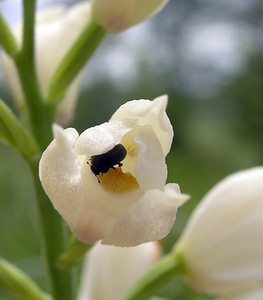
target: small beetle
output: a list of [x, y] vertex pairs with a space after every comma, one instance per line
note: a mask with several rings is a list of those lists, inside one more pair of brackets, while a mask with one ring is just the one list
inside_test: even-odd
[[121, 161], [126, 157], [127, 153], [126, 149], [125, 148], [122, 144], [117, 144], [117, 145], [107, 152], [102, 154], [91, 156], [90, 163], [91, 161], [90, 167], [92, 172], [97, 176], [101, 173], [106, 173], [110, 168], [114, 168], [115, 165], [118, 165], [120, 168], [122, 165]]

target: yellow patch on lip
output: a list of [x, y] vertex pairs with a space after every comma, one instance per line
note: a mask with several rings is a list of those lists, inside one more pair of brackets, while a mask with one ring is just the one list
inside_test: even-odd
[[115, 169], [111, 168], [106, 172], [108, 173], [101, 173], [101, 174], [97, 176], [100, 182], [100, 183], [106, 191], [113, 193], [122, 193], [129, 192], [138, 188], [139, 188], [139, 185], [135, 177], [129, 173], [123, 173], [122, 169], [120, 167], [116, 167]]

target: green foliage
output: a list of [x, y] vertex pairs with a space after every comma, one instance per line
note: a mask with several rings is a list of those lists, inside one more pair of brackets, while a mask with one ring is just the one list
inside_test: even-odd
[[38, 149], [33, 137], [31, 135], [23, 126], [13, 113], [5, 103], [0, 99], [0, 140], [7, 144], [11, 146], [15, 149], [20, 153], [30, 160], [35, 158], [38, 154]]

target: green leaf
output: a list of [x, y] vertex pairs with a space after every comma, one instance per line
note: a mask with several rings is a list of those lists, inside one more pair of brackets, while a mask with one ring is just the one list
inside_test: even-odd
[[7, 105], [0, 99], [0, 140], [16, 149], [20, 153], [28, 159], [31, 160], [35, 158], [39, 153], [37, 145], [34, 139], [30, 133], [25, 129], [21, 123]]
[[18, 47], [15, 39], [7, 23], [4, 18], [4, 17], [1, 12], [0, 15], [0, 44], [6, 52], [8, 54], [11, 56], [14, 56], [18, 51]]
[[28, 300], [53, 300], [50, 296], [42, 291], [41, 290], [30, 277], [28, 277], [25, 273], [9, 262], [2, 258], [0, 258], [0, 286], [13, 294], [17, 295], [19, 299]]

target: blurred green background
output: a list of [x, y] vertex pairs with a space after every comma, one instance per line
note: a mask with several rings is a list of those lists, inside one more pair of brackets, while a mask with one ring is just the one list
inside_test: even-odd
[[[165, 253], [169, 251], [179, 236], [193, 209], [204, 195], [214, 184], [225, 176], [235, 171], [263, 164], [263, 37], [262, 33], [263, 17], [263, 2], [259, 0], [250, 1], [242, 0], [188, 0], [172, 0], [155, 18], [118, 35], [109, 35], [105, 40], [85, 70], [83, 83], [76, 111], [75, 119], [69, 125], [81, 132], [87, 128], [108, 120], [113, 112], [122, 104], [129, 100], [142, 98], [152, 99], [164, 93], [169, 95], [168, 114], [174, 127], [175, 135], [172, 149], [167, 159], [169, 173], [168, 182], [179, 182], [182, 191], [191, 195], [191, 200], [179, 210], [177, 220], [172, 231], [163, 243]], [[27, 165], [14, 151], [0, 143], [0, 255], [10, 260], [27, 272], [45, 288], [46, 283], [43, 277], [44, 265], [40, 256], [38, 225], [32, 181]], [[197, 294], [180, 280], [173, 280], [161, 291], [160, 295], [179, 300], [190, 299], [196, 300], [207, 299], [206, 295]], [[9, 1], [2, 1], [1, 5], [5, 14], [12, 24], [19, 18], [19, 10], [11, 12]], [[13, 107], [12, 99], [1, 73], [0, 78], [0, 96]], [[0, 290], [0, 299], [15, 299]], [[51, 1], [39, 1], [39, 7], [49, 5]], [[63, 1], [70, 4], [75, 1]]]

